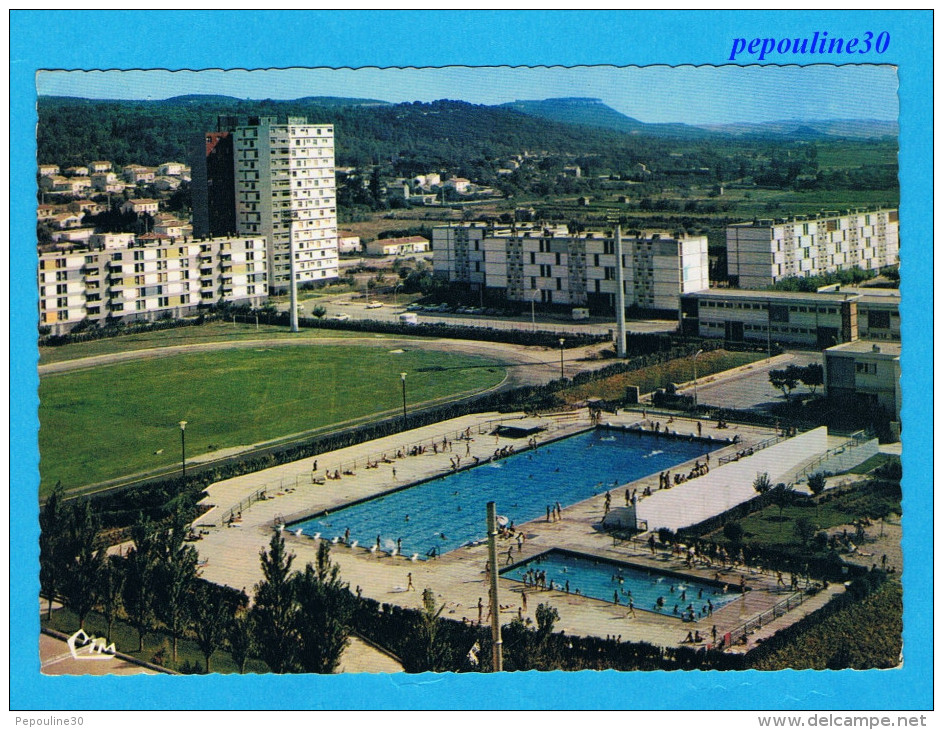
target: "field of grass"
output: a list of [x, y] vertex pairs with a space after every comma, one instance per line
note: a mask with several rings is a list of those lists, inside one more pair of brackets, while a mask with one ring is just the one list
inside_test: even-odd
[[856, 669], [891, 668], [899, 666], [902, 646], [902, 588], [897, 581], [889, 581], [885, 586], [866, 598], [836, 613], [810, 629], [782, 648], [757, 662], [755, 669], [765, 670], [794, 669], [827, 669], [830, 665]]
[[203, 325], [121, 336], [54, 347], [40, 347], [40, 364], [44, 364], [119, 352], [182, 345], [198, 344], [207, 342], [238, 341], [261, 339], [312, 339], [354, 337], [370, 339], [385, 338], [382, 334], [346, 332], [339, 330], [302, 329], [297, 333], [290, 333], [286, 327], [260, 324], [258, 329], [252, 324], [225, 322], [211, 322]]
[[[178, 639], [178, 655], [176, 664], [172, 660], [171, 637], [162, 633], [149, 633], [144, 636], [143, 651], [138, 652], [138, 635], [133, 627], [122, 621], [116, 621], [112, 629], [111, 638], [118, 651], [144, 661], [153, 662], [157, 653], [162, 652], [164, 657], [162, 666], [179, 671], [184, 665], [205, 667], [205, 659], [196, 642], [189, 639]], [[56, 630], [69, 635], [78, 630], [78, 621], [76, 615], [68, 608], [53, 611], [51, 619], [47, 621], [45, 611], [42, 614], [41, 626]], [[218, 650], [211, 656], [210, 668], [213, 673], [238, 673], [238, 667], [228, 652]], [[107, 623], [101, 615], [93, 612], [85, 619], [85, 631], [92, 636], [106, 637]], [[246, 673], [258, 673], [271, 671], [264, 662], [255, 658], [250, 658], [246, 663]]]
[[498, 362], [479, 357], [421, 350], [391, 351], [375, 347], [332, 346], [321, 348], [264, 348], [185, 354], [44, 376], [40, 384], [40, 412], [41, 496], [45, 496], [59, 479], [66, 490], [180, 463], [180, 420], [187, 420], [186, 445], [188, 458], [223, 448], [256, 443], [402, 408], [400, 372], [407, 372], [407, 400], [411, 407], [430, 400], [488, 389], [502, 381], [506, 373]]
[[[672, 382], [679, 383], [693, 380], [693, 363], [691, 358], [682, 358], [665, 363], [618, 375], [564, 390], [561, 395], [569, 402], [577, 402], [593, 397], [611, 400], [623, 398], [627, 386], [638, 386], [642, 394], [651, 392]], [[766, 357], [765, 353], [751, 352], [730, 352], [723, 350], [704, 352], [698, 359], [698, 379], [757, 361]]]
[[770, 505], [739, 520], [744, 530], [744, 543], [758, 542], [768, 546], [790, 546], [799, 547], [799, 541], [794, 532], [795, 522], [804, 517], [817, 526], [817, 530], [826, 530], [841, 525], [847, 525], [863, 517], [878, 519], [879, 515], [900, 514], [899, 492], [884, 482], [862, 482], [850, 490], [823, 501], [817, 506], [809, 500], [785, 507], [781, 515], [778, 506]]

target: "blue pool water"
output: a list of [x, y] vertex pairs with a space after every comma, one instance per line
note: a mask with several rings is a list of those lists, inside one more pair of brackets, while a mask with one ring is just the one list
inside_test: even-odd
[[[547, 506], [559, 501], [564, 508], [624, 483], [668, 469], [721, 447], [723, 444], [656, 436], [652, 434], [601, 429], [585, 432], [467, 470], [451, 474], [292, 525], [291, 529], [333, 540], [350, 530], [350, 539], [363, 547], [374, 546], [379, 534], [382, 550], [391, 551], [401, 539], [402, 554], [424, 557], [434, 548], [439, 555], [486, 537], [486, 503], [495, 500], [498, 513], [518, 525], [545, 516]], [[612, 492], [613, 507], [624, 504], [624, 492]]]
[[[620, 605], [627, 606], [631, 597], [634, 608], [684, 618], [691, 608], [697, 618], [707, 617], [708, 600], [714, 610], [740, 597], [739, 587], [730, 584], [727, 593], [723, 591], [724, 583], [703, 580], [559, 550], [551, 550], [503, 572], [502, 577], [533, 585], [530, 576], [525, 582], [525, 573], [542, 570], [545, 574], [545, 584], [548, 588], [552, 582], [555, 590], [565, 591], [568, 584], [570, 593], [575, 593], [613, 603], [617, 597]], [[664, 602], [660, 609], [655, 604], [660, 597]]]

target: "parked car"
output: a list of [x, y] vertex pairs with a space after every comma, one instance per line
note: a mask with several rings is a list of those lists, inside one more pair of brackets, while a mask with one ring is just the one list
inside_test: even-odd
[[366, 309], [375, 309], [380, 308], [384, 305], [380, 302], [370, 302], [366, 305]]
[[350, 315], [344, 313], [340, 313], [334, 315], [329, 318], [337, 321], [346, 321], [350, 319]]

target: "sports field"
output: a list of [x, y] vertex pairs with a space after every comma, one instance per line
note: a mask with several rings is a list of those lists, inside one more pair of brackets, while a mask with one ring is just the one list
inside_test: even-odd
[[350, 346], [239, 349], [176, 355], [45, 376], [40, 379], [40, 496], [46, 496], [59, 479], [66, 490], [181, 463], [180, 420], [186, 420], [187, 459], [222, 449], [262, 442], [375, 415], [395, 413], [402, 409], [401, 371], [407, 373], [407, 407], [490, 388], [504, 381], [505, 369], [492, 359], [447, 352]]

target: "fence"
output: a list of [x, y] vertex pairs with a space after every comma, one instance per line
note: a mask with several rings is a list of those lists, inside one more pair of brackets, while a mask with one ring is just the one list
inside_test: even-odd
[[321, 472], [321, 464], [316, 473], [313, 468], [309, 477], [306, 471], [273, 479], [260, 486], [250, 495], [224, 512], [218, 521], [219, 526], [223, 526], [238, 514], [256, 502], [264, 500], [269, 491], [276, 493], [313, 483], [324, 484], [326, 480], [355, 475], [355, 470], [359, 468], [376, 468], [379, 463], [393, 464], [395, 459], [436, 451], [445, 442], [466, 442], [475, 431], [479, 436], [492, 433], [494, 425], [519, 419], [515, 417], [488, 419], [468, 428], [452, 430], [401, 445], [394, 446], [356, 459], [332, 463]]
[[819, 592], [817, 588], [808, 592], [796, 593], [777, 603], [769, 609], [743, 623], [729, 632], [729, 641], [725, 636], [725, 645], [729, 646], [740, 641], [744, 641], [749, 634], [794, 609]]
[[849, 439], [837, 447], [830, 449], [810, 463], [795, 472], [790, 481], [796, 483], [819, 471], [845, 471], [865, 461], [878, 452], [878, 440], [862, 430], [851, 435]]
[[719, 457], [718, 461], [719, 465], [737, 461], [745, 456], [750, 456], [764, 449], [784, 441], [788, 437], [782, 436], [774, 436], [749, 447], [743, 452]]

